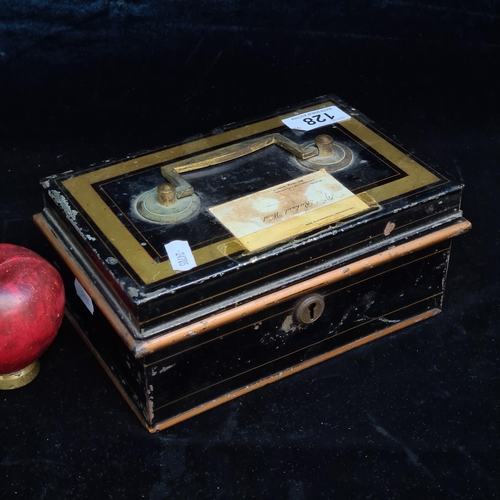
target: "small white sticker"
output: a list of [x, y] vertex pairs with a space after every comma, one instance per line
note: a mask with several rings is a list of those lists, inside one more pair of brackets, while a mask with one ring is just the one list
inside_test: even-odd
[[351, 118], [351, 117], [335, 105], [312, 111], [288, 118], [281, 120], [285, 125], [292, 129], [306, 131], [312, 130], [323, 126], [347, 120]]
[[167, 244], [165, 244], [165, 248], [172, 266], [172, 269], [178, 271], [186, 271], [196, 267], [196, 263], [193, 255], [189, 245], [187, 241], [175, 240]]
[[77, 279], [75, 278], [74, 284], [76, 292], [79, 297], [91, 313], [92, 314], [94, 314], [94, 306], [91, 298], [83, 287]]

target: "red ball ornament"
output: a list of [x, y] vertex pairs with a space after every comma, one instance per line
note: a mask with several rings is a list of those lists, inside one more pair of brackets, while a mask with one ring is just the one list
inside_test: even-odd
[[10, 244], [0, 244], [0, 389], [11, 389], [25, 385], [35, 378], [39, 370], [38, 359], [54, 339], [63, 319], [65, 300], [64, 287], [61, 277], [54, 267], [36, 253], [28, 249]]

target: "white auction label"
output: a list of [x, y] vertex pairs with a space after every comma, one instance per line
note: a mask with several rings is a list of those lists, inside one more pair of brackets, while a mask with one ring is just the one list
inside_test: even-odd
[[347, 120], [351, 118], [349, 115], [336, 106], [331, 106], [290, 117], [282, 120], [283, 123], [291, 129], [306, 131], [312, 130], [323, 126]]
[[176, 240], [164, 245], [168, 255], [173, 270], [178, 271], [186, 271], [191, 269], [197, 266], [193, 254], [189, 245], [187, 241], [177, 240]]
[[75, 289], [78, 296], [82, 301], [90, 312], [94, 315], [94, 306], [91, 298], [89, 295], [77, 279], [75, 277], [74, 283]]

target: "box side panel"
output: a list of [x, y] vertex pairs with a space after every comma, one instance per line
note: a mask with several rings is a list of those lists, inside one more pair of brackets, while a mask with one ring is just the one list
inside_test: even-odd
[[65, 285], [66, 297], [66, 314], [72, 323], [104, 367], [115, 383], [139, 417], [147, 423], [151, 421], [151, 412], [145, 378], [144, 367], [142, 360], [138, 360], [118, 335], [101, 311], [99, 302], [92, 299], [86, 292], [82, 285], [76, 278], [57, 254], [53, 252], [53, 263], [60, 273]]

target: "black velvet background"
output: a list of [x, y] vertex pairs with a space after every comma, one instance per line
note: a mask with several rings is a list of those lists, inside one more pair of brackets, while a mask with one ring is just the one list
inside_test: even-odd
[[52, 499], [63, 498], [158, 499], [171, 498], [493, 498], [499, 495], [499, 248], [498, 197], [500, 184], [499, 109], [500, 1], [444, 0], [260, 1], [248, 2], [205, 0], [154, 1], [98, 0], [87, 2], [6, 0], [0, 4], [0, 185], [1, 241], [23, 245], [45, 254], [43, 242], [30, 218], [43, 207], [38, 180], [44, 176], [171, 143], [230, 122], [239, 121], [327, 93], [339, 95], [442, 170], [465, 182], [464, 213], [473, 223], [473, 232], [454, 241], [445, 311], [441, 315], [229, 403], [157, 435], [147, 434], [73, 329], [65, 322], [55, 342], [42, 357], [42, 372], [32, 384], [20, 390], [0, 393], [0, 498]]

